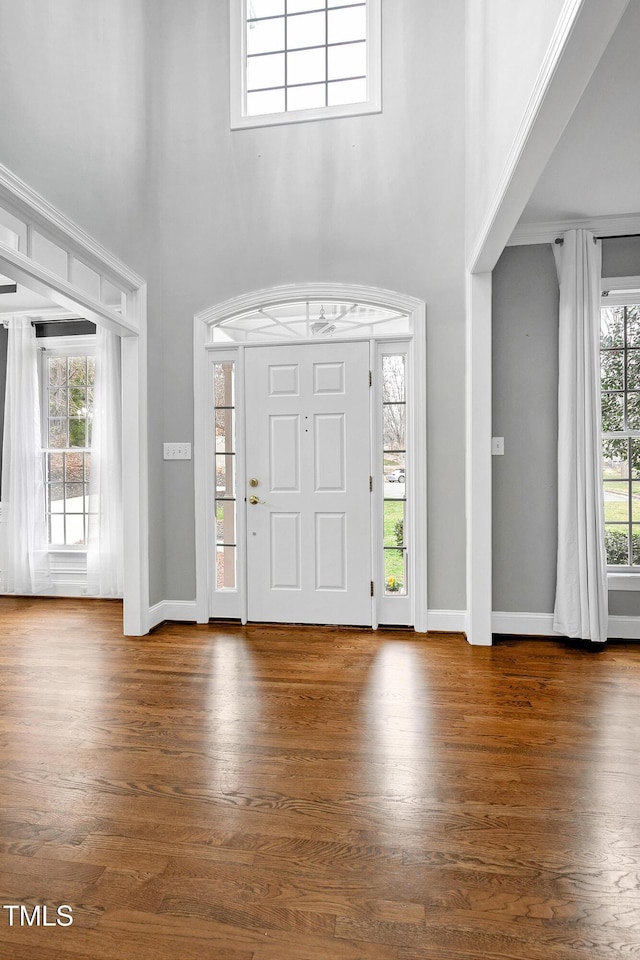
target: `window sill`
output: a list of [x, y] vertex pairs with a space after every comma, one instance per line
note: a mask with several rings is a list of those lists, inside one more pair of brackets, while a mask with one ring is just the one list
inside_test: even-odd
[[49, 561], [52, 578], [55, 583], [65, 582], [72, 583], [86, 587], [87, 575], [87, 554], [86, 549], [70, 548], [62, 549], [49, 547]]
[[378, 98], [350, 104], [319, 107], [266, 114], [247, 115], [234, 113], [230, 123], [231, 130], [250, 129], [268, 126], [284, 125], [325, 120], [363, 116], [372, 114], [381, 113], [382, 109]]
[[613, 591], [640, 591], [640, 570], [632, 572], [614, 572], [608, 571], [607, 576], [607, 582], [608, 590]]

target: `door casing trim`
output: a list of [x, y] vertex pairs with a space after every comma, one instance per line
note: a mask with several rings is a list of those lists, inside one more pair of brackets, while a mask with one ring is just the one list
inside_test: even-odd
[[[213, 328], [220, 322], [238, 314], [279, 303], [307, 300], [349, 300], [406, 312], [410, 322], [410, 333], [373, 339], [410, 341], [413, 372], [411, 395], [413, 412], [411, 433], [413, 474], [413, 612], [414, 631], [421, 633], [427, 632], [427, 467], [426, 352], [426, 307], [423, 301], [390, 290], [347, 284], [316, 283], [278, 286], [251, 292], [215, 305], [194, 315], [194, 446], [193, 451], [194, 471], [197, 622], [206, 623], [210, 618], [209, 586], [212, 560], [210, 523], [203, 521], [210, 515], [208, 489], [211, 466], [211, 457], [208, 433], [210, 393], [209, 388], [209, 372], [212, 352], [241, 354], [242, 344], [213, 343]], [[239, 555], [238, 591], [242, 594], [242, 620], [246, 621], [246, 590], [243, 583], [245, 559]], [[243, 510], [238, 510], [238, 544], [244, 545], [244, 529], [239, 525]], [[220, 617], [229, 615], [221, 610]]]
[[64, 310], [91, 320], [117, 334], [121, 341], [123, 417], [122, 429], [123, 477], [123, 546], [124, 550], [123, 631], [126, 636], [143, 636], [149, 631], [148, 480], [147, 419], [147, 287], [145, 281], [7, 168], [0, 163], [0, 206], [23, 222], [27, 231], [27, 241], [34, 228], [66, 252], [70, 274], [75, 257], [116, 283], [127, 296], [127, 317], [123, 316], [95, 299], [74, 283], [57, 276], [24, 253], [0, 242], [0, 267], [3, 274], [57, 304]]

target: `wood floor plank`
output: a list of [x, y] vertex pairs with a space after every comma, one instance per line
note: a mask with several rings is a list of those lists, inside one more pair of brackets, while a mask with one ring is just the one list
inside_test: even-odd
[[563, 960], [609, 960], [640, 955], [640, 737], [640, 645], [611, 644], [597, 657], [557, 640], [506, 640], [489, 649], [472, 648], [459, 636], [307, 627], [165, 624], [147, 638], [123, 638], [118, 602], [0, 599], [0, 892], [4, 903], [72, 903], [75, 923], [69, 928], [10, 927], [0, 919], [1, 960], [193, 960]]

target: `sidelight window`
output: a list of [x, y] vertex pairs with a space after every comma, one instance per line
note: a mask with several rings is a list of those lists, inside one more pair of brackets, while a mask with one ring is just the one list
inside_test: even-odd
[[237, 484], [236, 467], [237, 461], [236, 438], [236, 382], [234, 361], [213, 362], [213, 375], [215, 426], [215, 472], [216, 568], [215, 590], [236, 588], [237, 544]]
[[383, 551], [384, 589], [387, 596], [402, 596], [407, 594], [407, 561], [405, 535], [406, 527], [407, 483], [406, 463], [407, 453], [407, 405], [406, 382], [406, 354], [382, 354], [382, 402], [383, 510]]

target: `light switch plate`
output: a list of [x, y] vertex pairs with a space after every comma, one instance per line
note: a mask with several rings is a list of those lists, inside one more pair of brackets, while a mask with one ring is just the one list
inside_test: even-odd
[[504, 455], [504, 437], [492, 437], [492, 456], [500, 455]]
[[165, 460], [191, 460], [191, 444], [186, 442], [176, 442], [174, 443], [164, 443], [163, 446]]

